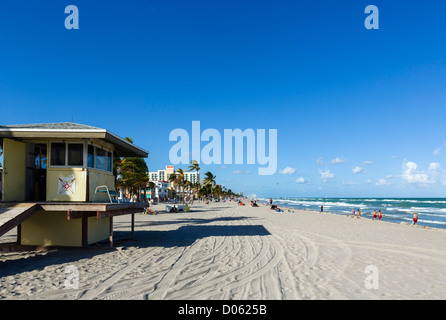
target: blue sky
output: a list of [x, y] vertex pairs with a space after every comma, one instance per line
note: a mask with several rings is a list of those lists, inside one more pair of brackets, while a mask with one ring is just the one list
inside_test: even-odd
[[[261, 196], [418, 197], [446, 197], [446, 137], [445, 130], [446, 106], [446, 26], [443, 21], [446, 4], [442, 1], [378, 1], [374, 0], [302, 1], [165, 1], [9, 1], [0, 3], [0, 124], [11, 124], [72, 121], [105, 128], [119, 135], [132, 137], [135, 143], [149, 151], [148, 166], [153, 171], [169, 165], [170, 132], [178, 127], [191, 131], [192, 120], [200, 121], [202, 130], [213, 127], [223, 133], [223, 129], [278, 129], [278, 173], [270, 176], [258, 176], [258, 165], [202, 165], [202, 171], [212, 171], [217, 177], [217, 181], [233, 190]], [[379, 30], [368, 30], [364, 27], [365, 7], [372, 4], [379, 8]], [[79, 8], [79, 30], [65, 30], [65, 7], [72, 4]]]

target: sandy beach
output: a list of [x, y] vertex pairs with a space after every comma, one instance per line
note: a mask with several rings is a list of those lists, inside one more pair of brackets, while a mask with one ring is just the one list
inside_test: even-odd
[[[0, 253], [0, 299], [149, 299], [200, 299], [220, 300], [259, 299], [282, 300], [313, 299], [446, 299], [446, 231], [360, 218], [354, 218], [327, 213], [299, 210], [277, 213], [262, 205], [258, 207], [239, 206], [234, 202], [204, 204], [196, 201], [189, 213], [160, 213], [156, 215], [135, 215], [135, 240], [130, 241], [130, 216], [117, 217], [114, 222], [115, 245], [123, 248], [117, 251], [97, 250], [58, 250], [39, 252]], [[14, 231], [0, 238], [1, 242], [14, 241]], [[72, 286], [73, 269], [77, 271], [77, 286]], [[151, 207], [163, 211], [164, 204]]]

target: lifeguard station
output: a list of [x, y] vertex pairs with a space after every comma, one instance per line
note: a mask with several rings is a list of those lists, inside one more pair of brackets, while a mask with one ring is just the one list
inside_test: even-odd
[[116, 203], [111, 196], [116, 192], [113, 171], [113, 157], [148, 157], [148, 152], [105, 129], [70, 122], [64, 123], [9, 125], [0, 126], [0, 140], [3, 150], [3, 194], [0, 205], [0, 236], [17, 226], [17, 244], [22, 245], [45, 246], [84, 246], [107, 239], [112, 243], [113, 227], [113, 216], [131, 214], [133, 231], [134, 214], [144, 210], [145, 205], [140, 203]]

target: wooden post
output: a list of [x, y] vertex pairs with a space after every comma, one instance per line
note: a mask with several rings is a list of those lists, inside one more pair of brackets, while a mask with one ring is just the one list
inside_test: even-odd
[[88, 216], [83, 216], [82, 219], [82, 246], [88, 246]]
[[133, 212], [131, 215], [131, 239], [134, 240], [134, 221], [135, 215]]
[[113, 216], [110, 216], [109, 227], [109, 241], [110, 247], [113, 247]]
[[21, 245], [21, 236], [22, 230], [21, 225], [20, 223], [17, 227], [17, 245]]

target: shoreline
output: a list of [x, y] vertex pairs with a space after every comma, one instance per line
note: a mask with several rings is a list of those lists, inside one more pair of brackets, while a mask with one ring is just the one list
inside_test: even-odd
[[[379, 221], [378, 219], [374, 220], [368, 217], [360, 216], [362, 217], [353, 216], [350, 214], [341, 214], [324, 210], [323, 212], [309, 209], [299, 209], [284, 205], [277, 206], [280, 208], [280, 207], [288, 209], [293, 210], [305, 211], [314, 213], [327, 214], [339, 216], [343, 216], [348, 218], [362, 220], [368, 220], [373, 222], [382, 223], [388, 223], [392, 224], [409, 226], [415, 228], [434, 230], [443, 231], [441, 232], [446, 232], [446, 228], [435, 228], [435, 227], [419, 225], [419, 224], [415, 225], [408, 222], [395, 222], [383, 220]], [[286, 212], [286, 209], [282, 211]]]
[[[439, 221], [425, 220], [425, 216], [430, 214], [424, 212], [418, 213], [418, 224], [414, 225], [412, 222], [412, 218], [404, 218], [404, 214], [397, 208], [392, 212], [384, 212], [388, 208], [384, 208], [383, 212], [383, 218], [382, 222], [386, 222], [398, 224], [427, 229], [444, 230], [446, 231], [445, 223], [440, 220]], [[396, 201], [400, 200], [405, 201], [410, 199], [415, 200], [440, 200], [441, 203], [446, 202], [446, 198], [375, 198], [328, 198], [330, 202], [331, 199], [340, 200], [344, 200], [351, 199], [367, 201], [368, 200], [376, 200], [376, 199]], [[368, 219], [373, 221], [372, 213], [372, 209], [366, 209], [368, 210], [361, 209], [361, 219]], [[315, 212], [321, 212], [317, 209], [297, 208], [289, 204], [283, 204], [277, 205], [288, 209], [297, 210], [307, 210]], [[348, 213], [333, 212], [324, 206], [324, 213], [328, 212], [335, 215], [344, 216], [351, 216], [351, 211]], [[299, 199], [299, 201], [304, 201], [309, 199], [316, 200], [314, 206], [324, 203], [321, 198], [291, 198], [294, 199]], [[355, 206], [349, 202], [345, 208], [350, 210], [355, 207], [355, 213], [358, 207], [370, 205], [358, 204]], [[288, 199], [273, 198], [273, 205], [275, 201], [289, 201]], [[261, 198], [256, 201], [267, 202], [269, 203], [269, 199]], [[426, 209], [424, 208], [412, 208], [411, 212], [417, 212], [417, 209]], [[442, 210], [446, 210], [446, 208], [429, 208], [433, 210], [437, 209]], [[398, 214], [402, 217], [395, 217], [395, 211], [399, 211]], [[332, 204], [326, 207], [334, 206], [337, 204]], [[438, 227], [437, 224], [444, 226], [445, 227]], [[391, 216], [391, 217], [386, 220], [386, 216]], [[423, 215], [423, 219], [419, 217]], [[341, 204], [339, 207], [343, 207]], [[446, 219], [446, 214], [444, 216]], [[378, 218], [376, 218], [377, 222]]]

